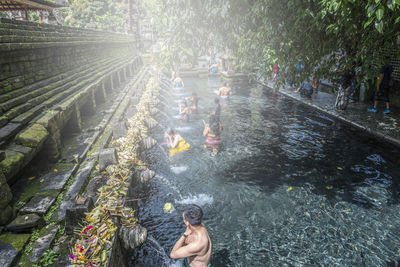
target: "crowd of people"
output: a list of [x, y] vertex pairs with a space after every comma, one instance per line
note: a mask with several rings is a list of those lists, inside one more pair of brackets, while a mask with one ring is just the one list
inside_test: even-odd
[[[170, 254], [171, 259], [185, 259], [184, 266], [200, 266], [205, 267], [209, 266], [212, 248], [212, 244], [206, 228], [202, 222], [203, 212], [199, 206], [195, 205], [190, 205], [183, 211], [182, 218], [186, 226], [185, 232], [179, 237]], [[228, 83], [223, 83], [222, 87], [215, 91], [216, 96], [214, 100], [215, 107], [212, 111], [208, 112], [208, 124], [203, 120], [204, 125], [203, 136], [205, 137], [204, 146], [207, 150], [211, 151], [211, 155], [216, 156], [220, 150], [222, 143], [221, 136], [223, 129], [221, 121], [221, 101], [228, 101], [232, 93], [232, 89]], [[192, 114], [198, 113], [199, 109], [198, 104], [199, 98], [194, 91], [190, 96], [182, 97], [179, 106], [179, 112], [180, 120], [184, 123], [189, 123], [196, 117]], [[181, 152], [189, 150], [190, 146], [180, 134], [171, 128], [166, 134], [167, 144], [169, 151], [171, 157]], [[171, 72], [171, 82], [173, 86], [173, 92], [179, 92], [186, 91], [182, 78], [180, 78], [178, 73]]]
[[[223, 128], [220, 119], [220, 114], [221, 110], [220, 101], [228, 101], [230, 96], [232, 95], [232, 89], [228, 83], [224, 83], [222, 87], [215, 91], [217, 96], [214, 101], [216, 107], [214, 111], [209, 114], [209, 120], [207, 124], [203, 119], [204, 125], [203, 135], [206, 139], [204, 145], [207, 149], [211, 150], [214, 157], [219, 151], [222, 143], [220, 137]], [[192, 114], [198, 113], [198, 106], [199, 98], [194, 91], [190, 97], [183, 97], [181, 102], [178, 104], [180, 118], [182, 122], [186, 123], [190, 122]], [[188, 150], [190, 146], [182, 137], [172, 129], [166, 134], [170, 155], [175, 155], [176, 153]], [[183, 81], [174, 71], [172, 74], [171, 80], [175, 90], [184, 90]]]
[[[367, 82], [363, 80], [360, 63], [354, 62], [349, 62], [349, 58], [346, 50], [344, 49], [336, 53], [336, 64], [333, 72], [339, 77], [334, 82], [338, 89], [335, 106], [338, 110], [346, 110], [348, 103], [358, 102], [360, 98], [360, 89], [362, 84]], [[376, 63], [381, 66], [375, 82], [373, 86], [373, 94], [372, 99], [374, 102], [374, 107], [367, 110], [370, 112], [377, 112], [379, 102], [385, 102], [385, 109], [383, 110], [383, 114], [390, 114], [390, 106], [389, 93], [393, 85], [393, 81], [392, 76], [394, 68], [390, 63], [390, 57], [381, 58], [381, 61]], [[309, 98], [318, 93], [319, 79], [317, 71], [313, 71], [312, 78], [301, 81], [302, 73], [305, 68], [301, 60], [296, 63], [294, 73], [290, 74], [288, 66], [285, 71], [288, 84], [292, 87], [296, 86], [295, 92], [299, 93], [303, 97]], [[280, 73], [280, 69], [277, 61], [273, 64], [272, 71], [272, 81], [276, 81], [278, 76]]]

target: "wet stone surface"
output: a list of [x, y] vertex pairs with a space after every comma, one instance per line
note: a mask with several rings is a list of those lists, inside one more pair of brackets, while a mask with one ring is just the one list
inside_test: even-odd
[[108, 149], [104, 149], [100, 150], [99, 155], [99, 169], [100, 171], [104, 170], [107, 166], [112, 165], [118, 164], [118, 159], [117, 154], [115, 148], [106, 148]]
[[47, 185], [42, 189], [45, 190], [60, 190], [63, 188], [75, 169], [75, 166], [71, 166], [69, 170], [60, 172], [53, 172], [49, 173], [43, 177], [44, 181], [43, 184]]
[[46, 252], [50, 245], [53, 241], [56, 235], [58, 230], [57, 226], [52, 225], [54, 226], [49, 226], [48, 233], [40, 237], [34, 242], [32, 251], [30, 254], [29, 261], [32, 263], [37, 263], [42, 255]]
[[18, 252], [11, 244], [4, 242], [0, 241], [0, 266], [4, 267], [8, 267], [11, 266], [11, 265], [18, 254]]
[[48, 210], [55, 200], [55, 197], [49, 196], [35, 196], [20, 210], [20, 214], [36, 213], [40, 215], [44, 215]]
[[65, 232], [68, 234], [73, 234], [74, 229], [75, 229], [79, 228], [81, 223], [82, 223], [82, 218], [84, 218], [86, 213], [88, 213], [94, 206], [93, 201], [91, 198], [87, 198], [84, 204], [83, 205], [73, 204], [73, 206], [66, 209], [65, 214]]
[[64, 198], [60, 205], [60, 207], [57, 213], [57, 220], [63, 220], [67, 209], [73, 206], [75, 199], [75, 198], [82, 187], [86, 182], [86, 181], [90, 174], [94, 165], [94, 161], [90, 161], [85, 166], [85, 162], [84, 165], [78, 172], [73, 183], [66, 193], [65, 192]]
[[7, 230], [14, 232], [26, 232], [39, 225], [44, 223], [43, 219], [38, 215], [36, 214], [27, 214], [25, 215], [21, 215], [14, 219], [11, 223], [7, 225]]
[[114, 124], [113, 129], [113, 139], [115, 140], [120, 138], [126, 136], [127, 132], [127, 129], [125, 123], [120, 123], [122, 122]]
[[92, 179], [89, 182], [86, 188], [85, 196], [92, 199], [94, 203], [97, 201], [98, 189], [103, 186], [106, 185], [107, 179], [107, 177], [99, 176], [97, 176]]

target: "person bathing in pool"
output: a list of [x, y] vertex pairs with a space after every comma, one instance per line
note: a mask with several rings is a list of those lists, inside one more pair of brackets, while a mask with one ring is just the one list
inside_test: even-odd
[[187, 102], [184, 102], [179, 104], [179, 114], [181, 115], [181, 119], [183, 122], [187, 122], [189, 121], [189, 117], [190, 109], [189, 109], [187, 104], [185, 103]]
[[169, 151], [171, 156], [174, 156], [176, 153], [188, 150], [190, 149], [190, 144], [186, 143], [186, 142], [182, 137], [182, 136], [177, 133], [172, 129], [167, 133], [166, 137], [168, 141]]
[[221, 100], [228, 100], [230, 95], [232, 95], [232, 90], [228, 83], [226, 81], [221, 88], [217, 91], [217, 95], [219, 96]]
[[212, 265], [209, 264], [212, 250], [212, 243], [207, 230], [202, 222], [203, 212], [201, 208], [196, 205], [192, 204], [186, 207], [182, 215], [183, 221], [186, 225], [186, 229], [184, 233], [180, 236], [173, 248], [170, 254], [171, 259], [181, 259], [185, 258], [184, 266], [197, 267], [208, 267]]
[[190, 109], [192, 113], [197, 113], [198, 111], [198, 104], [199, 98], [196, 93], [192, 93], [192, 96], [190, 97], [186, 97], [185, 100], [189, 100], [190, 102]]
[[221, 142], [220, 136], [222, 132], [222, 126], [216, 115], [212, 114], [209, 120], [209, 124], [205, 124], [205, 126], [203, 132], [203, 136], [207, 137], [207, 138], [204, 145], [207, 149], [211, 149], [215, 155], [218, 153], [220, 148]]
[[184, 86], [183, 80], [177, 75], [178, 76], [174, 79], [174, 83], [173, 83], [176, 89], [177, 88], [183, 88]]

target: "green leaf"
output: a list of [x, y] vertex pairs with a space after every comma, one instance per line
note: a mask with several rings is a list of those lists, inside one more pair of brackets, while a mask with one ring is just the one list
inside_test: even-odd
[[366, 28], [374, 21], [374, 17], [371, 17], [364, 25], [364, 30]]
[[400, 17], [397, 17], [395, 21], [395, 25], [396, 24], [400, 22]]
[[381, 20], [380, 22], [376, 22], [375, 24], [375, 28], [379, 31], [377, 32], [383, 33], [383, 23]]
[[379, 21], [381, 21], [383, 17], [384, 13], [384, 9], [382, 8], [380, 8], [376, 10], [376, 16]]
[[375, 5], [370, 5], [370, 7], [369, 5], [367, 9], [368, 17], [371, 17], [373, 14], [375, 10]]

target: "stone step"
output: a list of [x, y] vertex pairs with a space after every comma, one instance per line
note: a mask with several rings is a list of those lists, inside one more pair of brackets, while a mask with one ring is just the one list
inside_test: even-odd
[[25, 206], [20, 209], [19, 213], [22, 215], [33, 213], [37, 214], [41, 216], [45, 215], [46, 213], [54, 202], [56, 198], [57, 197], [51, 196], [34, 196]]
[[30, 237], [30, 234], [14, 234], [8, 233], [0, 236], [0, 266], [5, 267], [9, 267], [14, 266], [16, 262], [19, 255], [25, 246], [27, 244]]
[[[80, 89], [90, 82], [98, 78], [100, 74], [93, 76], [94, 71], [98, 72], [100, 70], [93, 67], [93, 69], [90, 69], [86, 75], [73, 80], [59, 88], [53, 90], [35, 98], [30, 98], [28, 102], [24, 104], [14, 108], [9, 111], [1, 117], [6, 117], [8, 121], [11, 120], [14, 122], [9, 123], [0, 129], [0, 141], [5, 141], [10, 138], [14, 135], [19, 131], [21, 126], [28, 121], [28, 119], [32, 118], [36, 116], [38, 112], [45, 108], [49, 108], [57, 102], [64, 98], [72, 92], [76, 91]], [[100, 68], [104, 71], [101, 73], [114, 69], [117, 65], [121, 63], [120, 59], [114, 59], [110, 62], [107, 62], [106, 67]], [[13, 118], [20, 116], [18, 120]], [[110, 67], [107, 65], [113, 63]], [[76, 84], [76, 83], [82, 80], [80, 83]], [[42, 107], [38, 107], [41, 103]], [[37, 106], [33, 109], [30, 109], [35, 106]], [[24, 96], [22, 97], [25, 99], [27, 98]], [[72, 85], [77, 84], [75, 86]], [[70, 88], [67, 90], [65, 89]]]
[[32, 214], [21, 215], [15, 218], [12, 222], [7, 225], [7, 230], [13, 232], [18, 233], [31, 232], [33, 228], [40, 227], [44, 226], [44, 221], [42, 217], [34, 213]]
[[[98, 46], [99, 42], [96, 40], [89, 41], [85, 41], [63, 42], [56, 42], [26, 43], [0, 43], [0, 52], [6, 52], [18, 50], [27, 50], [42, 49], [54, 47], [60, 48], [62, 47], [85, 46]], [[104, 46], [116, 44], [131, 43], [131, 39], [121, 40], [112, 39], [103, 41], [102, 45]]]
[[104, 58], [104, 59], [94, 62], [90, 64], [85, 64], [81, 65], [74, 69], [60, 74], [41, 81], [24, 87], [20, 89], [14, 90], [11, 92], [4, 92], [4, 93], [0, 91], [0, 103], [6, 102], [8, 100], [16, 98], [30, 92], [33, 92], [38, 89], [52, 85], [58, 86], [64, 83], [63, 81], [67, 82], [77, 78], [80, 74], [82, 72], [88, 71], [101, 65], [106, 64], [115, 58]]
[[50, 225], [43, 227], [39, 232], [39, 237], [32, 245], [32, 251], [27, 255], [23, 254], [19, 263], [17, 263], [17, 266], [21, 265], [26, 267], [30, 267], [37, 266], [39, 263], [40, 258], [41, 258], [46, 251], [50, 248], [50, 246], [54, 240], [58, 231], [58, 229], [57, 225]]
[[[78, 36], [76, 35], [85, 36], [104, 36], [106, 32], [108, 36], [128, 36], [128, 35], [112, 32], [108, 32], [96, 30], [91, 30], [79, 28], [62, 26], [56, 25], [58, 26], [47, 24], [43, 24], [35, 23], [31, 25], [26, 24], [22, 24], [14, 23], [17, 21], [10, 21], [6, 23], [0, 23], [0, 29], [5, 30], [17, 31], [32, 32], [38, 32], [35, 34], [44, 34], [48, 33], [53, 35], [60, 34], [68, 34]], [[47, 27], [52, 26], [54, 27]]]
[[0, 37], [0, 43], [25, 43], [48, 42], [66, 42], [85, 41], [89, 41], [95, 39], [99, 42], [114, 40], [123, 41], [127, 39], [119, 37], [116, 38], [100, 36], [99, 37], [85, 36], [59, 36], [55, 37], [54, 35], [50, 36], [39, 36], [34, 33], [36, 32], [31, 32], [32, 36], [5, 35], [1, 36]]

